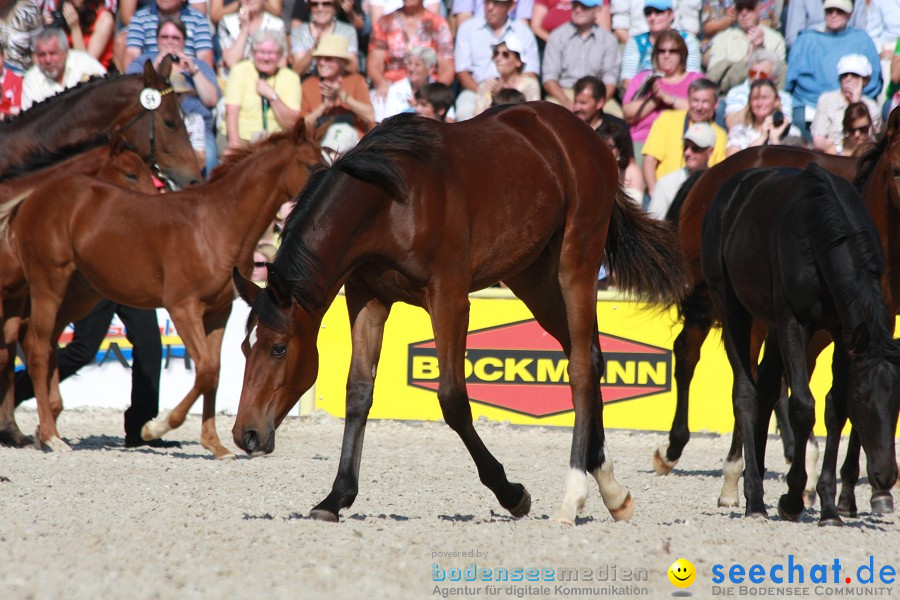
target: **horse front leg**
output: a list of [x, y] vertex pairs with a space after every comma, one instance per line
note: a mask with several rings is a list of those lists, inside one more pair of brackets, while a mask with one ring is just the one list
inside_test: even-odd
[[435, 338], [435, 343], [440, 373], [439, 377], [438, 398], [444, 419], [448, 426], [459, 435], [475, 463], [480, 481], [494, 493], [501, 505], [515, 517], [522, 517], [530, 511], [531, 501], [530, 495], [521, 484], [509, 482], [502, 465], [488, 450], [474, 429], [471, 409], [465, 383], [465, 373], [464, 362], [469, 306], [466, 290], [452, 290], [436, 289], [431, 291], [429, 306]]
[[352, 343], [352, 354], [347, 386], [345, 423], [338, 471], [331, 490], [327, 497], [312, 509], [310, 516], [322, 521], [339, 522], [339, 510], [351, 507], [357, 496], [361, 456], [367, 419], [373, 400], [374, 383], [383, 339], [384, 325], [389, 314], [390, 307], [363, 293], [361, 288], [349, 282], [345, 288], [351, 321]]
[[217, 432], [215, 418], [216, 402], [220, 371], [221, 348], [226, 324], [231, 312], [230, 303], [225, 310], [213, 315], [206, 315], [204, 319], [204, 325], [207, 332], [203, 365], [198, 364], [198, 386], [203, 392], [203, 406], [201, 432], [201, 445], [215, 455], [217, 459], [234, 458], [234, 454], [223, 446]]
[[[56, 425], [56, 417], [61, 406], [52, 398], [56, 368], [55, 322], [61, 299], [55, 298], [51, 295], [36, 295], [32, 286], [32, 310], [29, 328], [25, 340], [26, 355], [38, 407], [39, 426], [35, 438], [35, 445], [51, 451], [67, 452], [72, 450], [60, 437]], [[58, 379], [56, 379], [57, 394], [58, 398]]]

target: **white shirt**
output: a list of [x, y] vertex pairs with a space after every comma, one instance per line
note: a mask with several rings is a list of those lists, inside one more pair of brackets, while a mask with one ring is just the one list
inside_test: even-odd
[[689, 173], [686, 167], [682, 167], [676, 171], [665, 175], [658, 180], [646, 211], [651, 217], [660, 220], [664, 220], [669, 209], [680, 187], [688, 177]]
[[87, 80], [94, 76], [101, 76], [106, 74], [106, 69], [88, 53], [80, 50], [70, 49], [67, 56], [61, 84], [47, 77], [36, 64], [26, 71], [23, 79], [22, 100], [22, 109], [26, 110], [36, 103]]

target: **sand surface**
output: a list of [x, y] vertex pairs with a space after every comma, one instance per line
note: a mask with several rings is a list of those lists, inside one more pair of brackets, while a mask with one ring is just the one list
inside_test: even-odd
[[[818, 528], [816, 510], [795, 523], [781, 522], [774, 507], [785, 486], [779, 442], [770, 443], [766, 495], [770, 519], [744, 519], [743, 509], [717, 508], [721, 461], [730, 441], [724, 436], [694, 435], [676, 472], [658, 478], [650, 467], [650, 451], [665, 440], [662, 434], [608, 431], [617, 479], [629, 488], [636, 502], [636, 515], [630, 523], [613, 523], [592, 481], [588, 501], [575, 528], [550, 520], [562, 498], [571, 434], [566, 428], [529, 428], [483, 422], [476, 425], [484, 441], [505, 467], [510, 480], [524, 483], [533, 498], [531, 515], [514, 521], [479, 482], [473, 464], [457, 436], [442, 423], [370, 422], [366, 436], [358, 498], [337, 525], [308, 520], [308, 510], [326, 495], [336, 472], [343, 421], [321, 413], [287, 420], [279, 430], [274, 455], [215, 462], [198, 444], [199, 418], [193, 417], [166, 438], [183, 442], [182, 449], [123, 449], [121, 412], [84, 408], [63, 412], [58, 428], [75, 451], [67, 454], [0, 448], [0, 593], [5, 599], [56, 598], [291, 598], [566, 597], [669, 597], [681, 591], [670, 584], [665, 571], [680, 556], [692, 561], [698, 580], [687, 590], [698, 598], [722, 597], [712, 580], [715, 566], [761, 565], [767, 575], [773, 566], [793, 562], [805, 568], [805, 583], [775, 585], [770, 581], [744, 590], [725, 579], [734, 597], [771, 596], [789, 586], [808, 597], [852, 597], [841, 593], [856, 590], [884, 597], [900, 596], [900, 583], [881, 584], [876, 577], [886, 564], [900, 571], [898, 515], [871, 515], [865, 479], [857, 494], [861, 514], [840, 528]], [[538, 569], [538, 582], [465, 581], [473, 563], [481, 570]], [[876, 582], [860, 587], [857, 570], [872, 558]], [[35, 412], [21, 409], [16, 414], [24, 432], [35, 430]], [[809, 582], [813, 566], [827, 564], [828, 585]], [[229, 448], [232, 417], [218, 416], [220, 436]], [[580, 581], [560, 581], [564, 569], [578, 569]], [[835, 558], [842, 567], [839, 584], [833, 584]]]

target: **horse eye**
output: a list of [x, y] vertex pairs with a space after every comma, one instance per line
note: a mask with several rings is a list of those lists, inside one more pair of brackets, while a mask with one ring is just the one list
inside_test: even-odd
[[176, 129], [176, 124], [174, 120], [168, 119], [164, 119], [164, 123], [166, 127], [173, 130]]
[[270, 353], [272, 357], [277, 358], [283, 358], [286, 353], [286, 345], [282, 344], [277, 344], [271, 347]]
[[126, 179], [130, 182], [135, 183], [139, 180], [138, 179], [137, 175], [133, 173], [126, 173]]

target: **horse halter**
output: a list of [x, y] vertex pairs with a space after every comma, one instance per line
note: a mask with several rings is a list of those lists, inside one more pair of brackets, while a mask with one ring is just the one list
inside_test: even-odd
[[[142, 90], [139, 95], [139, 100], [143, 110], [133, 118], [120, 130], [122, 134], [144, 117], [151, 114], [157, 110], [161, 104], [163, 96], [174, 93], [174, 88], [170, 85], [160, 91], [154, 88], [147, 87]], [[155, 138], [155, 119], [151, 118], [149, 121], [149, 136], [150, 150], [149, 165], [157, 177], [164, 182], [169, 189], [175, 189], [175, 185], [173, 181], [165, 176], [157, 163], [156, 157]]]

